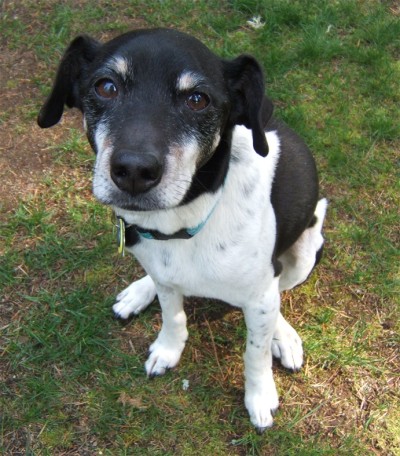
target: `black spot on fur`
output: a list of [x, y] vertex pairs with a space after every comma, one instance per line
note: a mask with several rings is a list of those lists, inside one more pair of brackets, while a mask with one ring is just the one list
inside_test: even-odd
[[231, 155], [230, 163], [233, 165], [238, 164], [241, 162], [241, 158], [235, 155]]
[[283, 267], [281, 263], [277, 258], [273, 258], [272, 260], [272, 264], [274, 269], [274, 277], [278, 277], [281, 274]]
[[243, 185], [243, 195], [247, 198], [249, 198], [255, 187], [254, 186], [254, 182], [252, 181], [253, 182], [248, 182]]
[[171, 263], [171, 256], [169, 252], [165, 250], [162, 253], [162, 261], [165, 268], [169, 267]]
[[308, 228], [312, 228], [316, 224], [318, 220], [316, 216], [314, 214], [308, 226]]
[[324, 245], [322, 245], [320, 249], [316, 252], [316, 259], [314, 267], [319, 263], [322, 257], [323, 253]]
[[226, 250], [226, 244], [221, 242], [219, 244], [218, 242], [217, 249], [218, 251], [222, 251], [221, 252]]

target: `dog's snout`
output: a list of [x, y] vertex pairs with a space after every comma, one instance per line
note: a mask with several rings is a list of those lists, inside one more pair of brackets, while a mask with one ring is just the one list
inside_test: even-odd
[[111, 161], [111, 178], [120, 190], [125, 191], [132, 195], [136, 195], [147, 191], [158, 184], [161, 178], [163, 171], [163, 164], [159, 157], [152, 153], [138, 153], [128, 150], [121, 150], [113, 154]]

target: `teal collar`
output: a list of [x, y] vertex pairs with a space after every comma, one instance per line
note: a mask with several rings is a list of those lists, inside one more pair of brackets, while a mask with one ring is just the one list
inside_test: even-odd
[[203, 228], [211, 214], [207, 218], [207, 219], [195, 227], [191, 228], [182, 229], [172, 234], [168, 235], [156, 230], [148, 230], [132, 224], [128, 225], [122, 217], [117, 216], [117, 221], [116, 225], [117, 231], [117, 235], [118, 253], [124, 255], [125, 247], [131, 247], [137, 242], [138, 238], [141, 238], [149, 240], [156, 240], [165, 241], [175, 239], [190, 239], [198, 233]]
[[168, 235], [156, 230], [151, 230], [142, 228], [136, 225], [132, 225], [126, 226], [126, 230], [130, 230], [135, 229], [139, 236], [145, 239], [149, 239], [160, 240], [164, 241], [174, 239], [189, 239], [196, 235], [203, 228], [206, 223], [208, 218], [196, 226], [192, 228], [185, 228], [178, 231], [172, 234]]
[[204, 221], [203, 221], [194, 227], [181, 229], [171, 234], [165, 234], [157, 230], [154, 230], [143, 228], [135, 224], [128, 224], [122, 217], [118, 216], [116, 225], [117, 231], [118, 252], [123, 255], [125, 248], [134, 245], [138, 238], [144, 238], [142, 239], [165, 241], [175, 239], [190, 239], [200, 232], [204, 227], [212, 215], [218, 202], [213, 206], [213, 208]]

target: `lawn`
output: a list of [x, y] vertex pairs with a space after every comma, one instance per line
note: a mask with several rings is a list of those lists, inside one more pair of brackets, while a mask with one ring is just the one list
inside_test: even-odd
[[[349, 0], [328, 1], [250, 0], [212, 1], [133, 0], [63, 1], [5, 0], [0, 3], [0, 221], [0, 453], [8, 456], [25, 455], [400, 455], [399, 276], [400, 25], [400, 8], [395, 1]], [[111, 307], [116, 293], [144, 272], [132, 257], [119, 257], [114, 240], [112, 214], [91, 196], [91, 174], [94, 158], [84, 136], [81, 117], [75, 110], [67, 112], [61, 124], [48, 131], [37, 128], [36, 116], [49, 90], [62, 52], [75, 35], [85, 32], [103, 41], [130, 29], [159, 26], [174, 27], [196, 35], [218, 54], [230, 59], [243, 52], [255, 55], [265, 69], [267, 94], [275, 101], [276, 114], [301, 134], [314, 152], [320, 173], [321, 192], [330, 202], [325, 230], [326, 246], [324, 259], [308, 282], [282, 298], [282, 310], [303, 338], [306, 356], [304, 369], [293, 375], [276, 365], [274, 369], [281, 404], [272, 429], [259, 436], [252, 428], [243, 404], [242, 354], [245, 342], [245, 328], [241, 313], [218, 301], [191, 299], [186, 301], [190, 338], [178, 368], [157, 379], [147, 380], [143, 367], [147, 350], [162, 322], [157, 302], [137, 318], [124, 325], [112, 318]], [[255, 29], [248, 21], [260, 15], [262, 26]]]

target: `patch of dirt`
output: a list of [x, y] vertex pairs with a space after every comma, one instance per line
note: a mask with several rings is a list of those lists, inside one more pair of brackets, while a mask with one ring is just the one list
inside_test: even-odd
[[[34, 98], [40, 99], [37, 89], [31, 81], [32, 75], [40, 74], [40, 65], [32, 51], [14, 52], [3, 46], [0, 49], [0, 71], [2, 75], [2, 83], [0, 87], [0, 118], [3, 119], [0, 130], [0, 190], [1, 200], [0, 211], [11, 211], [18, 201], [28, 198], [36, 192], [39, 183], [45, 175], [56, 170], [57, 166], [52, 160], [51, 145], [59, 142], [66, 133], [65, 129], [41, 130], [36, 123], [35, 116], [39, 106], [28, 101]], [[78, 116], [71, 115], [68, 123], [74, 124], [78, 127]]]

